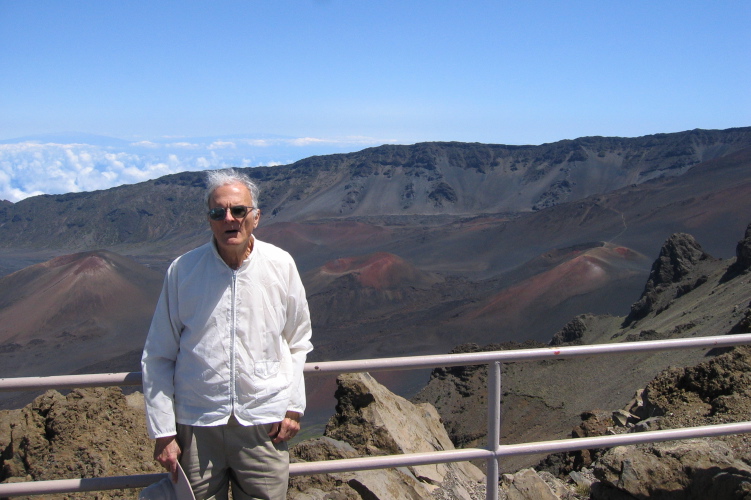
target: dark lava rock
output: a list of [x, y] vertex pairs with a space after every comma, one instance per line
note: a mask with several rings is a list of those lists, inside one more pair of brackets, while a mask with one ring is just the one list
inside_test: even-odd
[[640, 299], [631, 306], [631, 311], [624, 322], [624, 327], [645, 317], [651, 312], [655, 311], [655, 307], [661, 295], [673, 285], [680, 284], [671, 298], [682, 295], [706, 282], [706, 277], [700, 277], [687, 283], [683, 283], [700, 262], [713, 259], [710, 255], [704, 252], [701, 246], [691, 235], [683, 233], [676, 233], [669, 238], [662, 247], [658, 258], [653, 264], [648, 281]]

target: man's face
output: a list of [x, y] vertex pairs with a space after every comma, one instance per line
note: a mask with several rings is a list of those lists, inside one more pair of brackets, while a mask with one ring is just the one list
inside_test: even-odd
[[260, 218], [260, 210], [249, 211], [244, 218], [237, 219], [232, 216], [229, 209], [234, 206], [252, 206], [253, 202], [250, 192], [244, 185], [235, 183], [221, 186], [214, 191], [209, 201], [209, 209], [220, 207], [228, 209], [224, 219], [220, 221], [209, 220], [219, 251], [236, 252], [240, 253], [246, 250], [253, 231], [257, 226]]

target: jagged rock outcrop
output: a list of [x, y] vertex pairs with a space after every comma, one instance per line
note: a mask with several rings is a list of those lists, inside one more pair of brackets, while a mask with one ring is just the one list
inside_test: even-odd
[[[644, 392], [645, 405], [655, 408], [654, 413], [665, 416], [663, 421], [665, 427], [677, 427], [689, 425], [700, 425], [704, 423], [719, 423], [739, 420], [751, 414], [751, 347], [743, 346], [693, 367], [679, 368], [672, 368], [665, 371], [648, 384]], [[751, 460], [751, 449], [748, 456]]]
[[550, 342], [551, 347], [552, 346], [575, 345], [583, 343], [582, 338], [587, 329], [585, 321], [587, 319], [587, 315], [580, 315], [572, 320], [553, 336]]
[[689, 440], [677, 442], [618, 447], [611, 450], [597, 462], [593, 472], [598, 481], [592, 485], [591, 500], [613, 500], [641, 498], [681, 500], [729, 499], [751, 499], [751, 468], [744, 462], [735, 458], [731, 449], [722, 442], [705, 440]]
[[750, 223], [745, 232], [744, 238], [737, 243], [736, 250], [736, 262], [729, 268], [728, 273], [729, 277], [751, 270], [751, 225]]
[[[538, 471], [549, 471], [561, 478], [573, 479], [580, 471], [592, 474], [595, 479], [590, 488], [592, 500], [632, 500], [636, 498], [683, 500], [714, 498], [730, 498], [751, 499], [751, 437], [742, 434], [715, 438], [629, 446], [551, 455], [538, 466]], [[589, 412], [582, 415], [582, 423], [572, 431], [572, 438], [624, 432], [634, 432], [745, 421], [751, 413], [751, 348], [743, 346], [692, 367], [667, 369], [651, 381], [643, 391], [637, 391], [634, 397], [623, 409], [612, 412], [612, 417], [605, 412]]]
[[[33, 403], [21, 409], [0, 411], [0, 482], [16, 482], [123, 475], [160, 472], [160, 468], [152, 458], [153, 445], [147, 438], [141, 393], [124, 396], [119, 388], [76, 389], [65, 396], [55, 391], [50, 391], [35, 399]], [[137, 492], [127, 491], [109, 492], [115, 496], [136, 498]]]
[[744, 239], [739, 242], [736, 248], [736, 252], [737, 260], [735, 264], [736, 267], [743, 271], [751, 269], [751, 225], [750, 223], [745, 232]]
[[[322, 455], [328, 458], [345, 458], [403, 453], [415, 453], [455, 449], [434, 406], [427, 404], [414, 404], [390, 392], [368, 374], [342, 374], [338, 378], [336, 415], [332, 416], [325, 430], [325, 437], [313, 444], [298, 445], [291, 451], [296, 460], [319, 459]], [[290, 498], [362, 498], [370, 500], [412, 499], [423, 498], [468, 499], [479, 498], [484, 487], [484, 474], [469, 462], [413, 466], [406, 468], [365, 472], [332, 474], [325, 478], [293, 478]]]
[[630, 313], [624, 321], [625, 326], [629, 325], [653, 312], [658, 313], [670, 306], [670, 301], [687, 293], [708, 280], [704, 275], [695, 276], [698, 265], [703, 261], [714, 260], [710, 255], [704, 252], [701, 246], [691, 235], [683, 233], [676, 233], [671, 236], [662, 247], [658, 258], [653, 264], [650, 275], [640, 299], [632, 305]]

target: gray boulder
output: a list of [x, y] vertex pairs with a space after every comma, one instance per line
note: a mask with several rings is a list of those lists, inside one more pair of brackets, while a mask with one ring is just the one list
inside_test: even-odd
[[592, 485], [591, 496], [592, 500], [602, 500], [643, 498], [679, 500], [697, 500], [730, 498], [751, 499], [751, 467], [735, 458], [731, 450], [722, 442], [715, 440], [688, 440], [684, 441], [645, 445], [617, 447], [610, 450], [594, 464], [594, 475], [599, 481]]
[[[329, 421], [322, 439], [300, 443], [292, 449], [293, 460], [303, 461], [437, 451], [454, 449], [435, 408], [429, 404], [414, 404], [392, 393], [368, 374], [343, 374], [338, 377], [336, 414]], [[470, 500], [484, 497], [485, 475], [471, 463], [449, 463], [403, 467], [394, 469], [341, 473], [292, 479], [289, 498], [297, 500], [310, 499], [355, 499], [364, 498], [369, 500], [424, 499]]]

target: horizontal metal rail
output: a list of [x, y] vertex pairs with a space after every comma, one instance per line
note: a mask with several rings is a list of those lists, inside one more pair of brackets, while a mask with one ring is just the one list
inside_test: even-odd
[[[751, 422], [738, 423], [605, 436], [503, 445], [496, 443], [485, 448], [476, 448], [420, 453], [290, 464], [290, 476], [343, 472], [485, 459], [497, 461], [500, 457], [529, 454], [547, 454], [586, 449], [718, 436], [751, 432]], [[435, 367], [532, 361], [547, 359], [559, 359], [619, 353], [632, 353], [680, 349], [724, 347], [751, 343], [751, 333], [737, 335], [596, 345], [458, 354], [312, 363], [307, 363], [304, 371], [309, 374], [323, 373], [366, 372]], [[142, 488], [164, 478], [166, 474], [140, 475], [29, 482], [0, 484], [0, 497], [5, 497], [135, 488]], [[142, 381], [140, 372], [123, 373], [0, 379], [0, 391], [11, 391], [59, 388], [139, 385]], [[497, 483], [488, 485], [488, 498], [497, 498]], [[494, 387], [488, 387], [492, 391], [498, 391], [501, 383], [499, 377], [491, 377]], [[497, 423], [490, 417], [489, 426]]]
[[[548, 454], [587, 449], [602, 448], [678, 440], [702, 438], [744, 433], [751, 433], [751, 422], [736, 423], [605, 436], [557, 440], [505, 445], [499, 445], [495, 451], [479, 448], [473, 448], [431, 452], [334, 460], [304, 463], [290, 463], [290, 476], [348, 472], [378, 469], [466, 461], [529, 454]], [[49, 494], [134, 488], [143, 488], [166, 477], [166, 473], [156, 474], [42, 481], [18, 483], [0, 484], [0, 497]]]
[[370, 372], [404, 369], [414, 369], [435, 367], [486, 364], [493, 362], [520, 362], [553, 359], [563, 359], [622, 353], [637, 353], [696, 348], [710, 348], [740, 345], [751, 343], [751, 334], [744, 334], [651, 341], [539, 348], [438, 355], [433, 355], [310, 363], [306, 363], [305, 374], [328, 373]]
[[[620, 353], [637, 353], [683, 349], [725, 347], [747, 344], [751, 344], [751, 334], [732, 335], [621, 343], [557, 347], [468, 353], [336, 361], [306, 363], [304, 370], [306, 374], [371, 372], [483, 364], [494, 362], [519, 362], [552, 359], [563, 359]], [[39, 377], [0, 378], [0, 391], [20, 391], [53, 388], [95, 387], [100, 386], [136, 386], [142, 384], [141, 372], [121, 373], [72, 375]]]
[[124, 386], [137, 386], [142, 384], [142, 376], [141, 372], [130, 372], [126, 373], [90, 374], [37, 377], [0, 378], [0, 391], [23, 391], [45, 389], [57, 389], [91, 387]]
[[53, 480], [0, 484], [0, 498], [30, 495], [43, 495], [82, 492], [102, 491], [120, 489], [144, 488], [168, 476], [164, 473], [153, 474], [88, 478]]
[[499, 445], [495, 451], [482, 448], [472, 448], [409, 454], [344, 459], [304, 463], [290, 463], [290, 475], [295, 476], [339, 472], [343, 472], [466, 461], [522, 455], [558, 453], [586, 449], [591, 449], [669, 441], [713, 437], [751, 432], [751, 421], [746, 422], [654, 431], [583, 438], [576, 438], [505, 445]]

